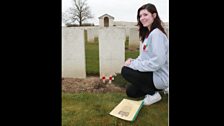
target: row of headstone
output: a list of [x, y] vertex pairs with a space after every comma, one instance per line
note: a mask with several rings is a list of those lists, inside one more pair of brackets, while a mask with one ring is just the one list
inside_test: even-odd
[[[120, 71], [124, 63], [125, 57], [125, 47], [126, 33], [126, 29], [124, 28], [112, 27], [106, 27], [108, 28], [92, 29], [87, 29], [87, 32], [90, 37], [86, 37], [88, 38], [88, 40], [94, 41], [94, 39], [97, 35], [98, 33], [99, 45], [99, 49], [100, 77], [113, 75], [117, 73], [120, 73]], [[85, 52], [84, 28], [73, 27], [63, 27], [62, 30], [62, 77], [75, 78], [86, 78], [86, 71]], [[138, 29], [134, 28], [130, 28], [129, 31], [129, 48], [131, 49], [135, 49], [140, 47], [140, 41], [138, 35]]]
[[87, 31], [87, 42], [92, 43], [94, 43], [96, 37], [98, 37], [99, 28], [88, 28]]
[[[86, 78], [86, 72], [85, 53], [85, 46], [84, 33], [84, 29], [82, 29], [74, 27], [63, 27], [62, 32], [62, 77], [71, 78]], [[124, 63], [125, 57], [125, 49], [124, 45], [125, 41], [125, 30], [121, 28], [117, 28], [111, 27], [113, 28], [103, 28], [99, 29], [99, 49], [100, 76], [106, 76], [113, 75], [116, 73], [120, 73], [120, 71]]]
[[[131, 49], [131, 50], [136, 47], [139, 46], [139, 39], [138, 28], [136, 27], [116, 27], [119, 28], [123, 28], [125, 29], [125, 33], [126, 37], [129, 37], [129, 42], [130, 44], [129, 49]], [[98, 30], [104, 27], [93, 27], [91, 28], [85, 28], [87, 31], [87, 42], [92, 43], [94, 42], [95, 38], [98, 38], [99, 34], [98, 32], [100, 31]], [[169, 31], [168, 24], [162, 26], [164, 26], [164, 29], [167, 34], [168, 35], [169, 35]]]

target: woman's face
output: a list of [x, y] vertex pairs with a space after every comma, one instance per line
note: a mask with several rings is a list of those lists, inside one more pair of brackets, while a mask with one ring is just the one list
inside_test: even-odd
[[150, 27], [153, 22], [156, 15], [155, 13], [153, 14], [151, 14], [147, 9], [144, 9], [140, 10], [139, 14], [140, 18], [140, 22], [142, 23], [144, 27]]

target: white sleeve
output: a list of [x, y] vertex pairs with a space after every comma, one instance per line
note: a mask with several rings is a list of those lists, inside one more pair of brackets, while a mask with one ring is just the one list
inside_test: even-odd
[[154, 71], [158, 70], [161, 66], [161, 65], [165, 64], [166, 60], [167, 60], [166, 51], [165, 42], [167, 41], [163, 41], [166, 39], [160, 34], [157, 33], [159, 32], [155, 32], [151, 37], [151, 43], [149, 49], [152, 50], [144, 53], [146, 54], [140, 54], [143, 55], [149, 55], [144, 58], [144, 56], [140, 56], [134, 60], [133, 60], [129, 66], [130, 68], [141, 71]]

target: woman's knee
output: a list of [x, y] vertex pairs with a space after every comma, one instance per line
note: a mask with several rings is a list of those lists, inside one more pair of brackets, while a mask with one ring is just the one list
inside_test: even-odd
[[136, 92], [135, 88], [131, 85], [129, 85], [126, 89], [126, 95], [129, 97], [136, 98], [137, 96], [136, 97]]
[[123, 66], [121, 70], [121, 74], [123, 77], [127, 75], [128, 73], [128, 67], [124, 66]]
[[121, 75], [123, 76], [125, 73], [125, 66], [123, 66], [121, 70]]
[[129, 90], [127, 88], [126, 91], [126, 95], [129, 97], [135, 98], [135, 94]]

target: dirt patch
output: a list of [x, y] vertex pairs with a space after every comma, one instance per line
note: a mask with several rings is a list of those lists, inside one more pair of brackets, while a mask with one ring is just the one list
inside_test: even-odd
[[125, 92], [125, 89], [120, 87], [116, 86], [112, 83], [111, 84], [107, 82], [105, 83], [102, 82], [99, 77], [87, 77], [86, 79], [70, 78], [63, 78], [62, 81], [62, 91], [65, 92], [75, 93], [80, 92]]

